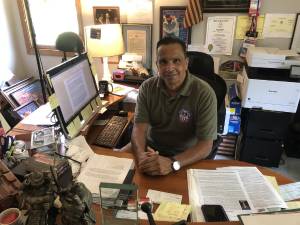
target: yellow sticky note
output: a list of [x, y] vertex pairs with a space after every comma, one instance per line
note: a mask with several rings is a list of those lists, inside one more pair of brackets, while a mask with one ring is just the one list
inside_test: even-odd
[[187, 220], [187, 218], [189, 214], [191, 211], [191, 207], [190, 205], [182, 204], [171, 202], [162, 202], [156, 211], [154, 215], [154, 219], [160, 221], [165, 221], [176, 222], [182, 220]]
[[276, 178], [273, 176], [265, 176], [267, 175], [263, 176], [270, 182], [276, 191], [280, 194], [280, 192], [278, 184]]
[[91, 104], [94, 111], [96, 111], [98, 107], [97, 106], [96, 100], [94, 100], [96, 99], [92, 100]]
[[52, 95], [48, 97], [48, 100], [50, 104], [50, 106], [52, 110], [58, 107], [59, 105], [58, 101], [55, 94], [52, 94]]
[[72, 122], [67, 126], [67, 130], [70, 137], [74, 137], [76, 133], [76, 131], [77, 131], [73, 122]]
[[102, 101], [99, 95], [98, 97], [97, 95], [96, 99], [96, 103], [97, 101], [98, 106], [102, 106]]
[[286, 203], [288, 207], [288, 209], [296, 209], [300, 208], [300, 201], [289, 201], [291, 202], [286, 202]]
[[76, 131], [77, 129], [78, 131], [81, 127], [81, 122], [79, 116], [77, 116], [73, 121]]
[[81, 114], [83, 118], [83, 120], [86, 120], [84, 121], [88, 120], [88, 119], [92, 113], [92, 109], [91, 105], [87, 105], [81, 112]]

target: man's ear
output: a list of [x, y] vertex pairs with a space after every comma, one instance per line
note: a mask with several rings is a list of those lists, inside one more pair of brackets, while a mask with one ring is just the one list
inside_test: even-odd
[[186, 69], [188, 72], [188, 68], [189, 58], [188, 57], [185, 58], [186, 62]]

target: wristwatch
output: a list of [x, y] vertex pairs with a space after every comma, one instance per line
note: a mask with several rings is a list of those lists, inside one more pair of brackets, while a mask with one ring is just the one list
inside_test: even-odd
[[170, 157], [170, 158], [172, 161], [171, 167], [173, 171], [177, 171], [180, 170], [181, 166], [179, 161], [177, 161], [174, 157]]

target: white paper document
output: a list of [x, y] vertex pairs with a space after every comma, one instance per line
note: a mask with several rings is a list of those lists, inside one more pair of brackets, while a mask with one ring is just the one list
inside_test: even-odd
[[221, 168], [217, 168], [217, 170], [228, 171], [234, 171], [238, 172], [240, 176], [245, 189], [248, 194], [251, 201], [254, 207], [253, 209], [259, 211], [268, 211], [267, 208], [287, 208], [286, 204], [281, 197], [274, 187], [270, 184], [259, 170], [255, 167], [225, 167]]
[[286, 212], [282, 211], [282, 212], [267, 214], [259, 214], [245, 215], [241, 216], [240, 220], [241, 220], [243, 225], [299, 225], [300, 223], [300, 212], [298, 211], [292, 211]]
[[293, 183], [284, 185], [280, 185], [279, 187], [281, 195], [284, 200], [285, 201], [289, 201], [297, 199], [300, 199], [300, 182], [297, 182]]
[[135, 88], [119, 84], [114, 83], [112, 84], [113, 86], [113, 92], [112, 92], [113, 94], [121, 96], [126, 95], [130, 92], [135, 89]]
[[171, 193], [163, 192], [155, 190], [149, 189], [146, 197], [150, 198], [151, 201], [155, 203], [159, 204], [163, 202], [173, 202], [181, 204], [182, 199], [182, 195], [175, 194]]
[[26, 117], [21, 121], [22, 124], [35, 125], [51, 125], [55, 124], [49, 119], [51, 119], [52, 111], [49, 103], [48, 103], [41, 106], [33, 112]]
[[[195, 219], [193, 214], [192, 216], [193, 220], [202, 218], [202, 213], [200, 207], [204, 204], [222, 205], [227, 215], [230, 220], [238, 220], [237, 215], [245, 213], [250, 213], [253, 206], [245, 190], [241, 180], [237, 172], [227, 171], [205, 170], [193, 169], [189, 169], [188, 172], [188, 177], [192, 178], [194, 183], [193, 186], [194, 192], [193, 196], [189, 196], [191, 204], [196, 207], [197, 212], [192, 213], [200, 214], [200, 218], [197, 215]], [[191, 202], [192, 197], [195, 202], [191, 203]]]
[[190, 202], [193, 206], [192, 217], [192, 221], [204, 221], [201, 209], [201, 205], [206, 204], [217, 204], [223, 206], [229, 219], [232, 220], [238, 220], [237, 215], [257, 212], [266, 211], [271, 208], [286, 208], [287, 206], [280, 196], [268, 181], [264, 177], [256, 167], [248, 167], [244, 168], [238, 167], [228, 167], [226, 168], [221, 168], [217, 170], [206, 170], [192, 169], [188, 170], [188, 180], [189, 198]]
[[[101, 182], [113, 183], [117, 183], [122, 184], [124, 181], [130, 169], [133, 168], [133, 160], [131, 159], [114, 157], [112, 156], [108, 156], [95, 154], [91, 157], [90, 157], [85, 168], [81, 172], [77, 179], [79, 183], [80, 182], [84, 183], [91, 192], [94, 197], [100, 196], [99, 187]], [[103, 196], [108, 197], [116, 197], [117, 191], [108, 189], [106, 193], [102, 193]]]

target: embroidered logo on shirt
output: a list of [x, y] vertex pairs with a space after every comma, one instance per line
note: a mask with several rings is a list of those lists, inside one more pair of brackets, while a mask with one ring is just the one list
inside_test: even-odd
[[181, 109], [178, 114], [179, 114], [179, 121], [183, 123], [186, 123], [190, 121], [191, 117], [191, 112], [185, 109]]

